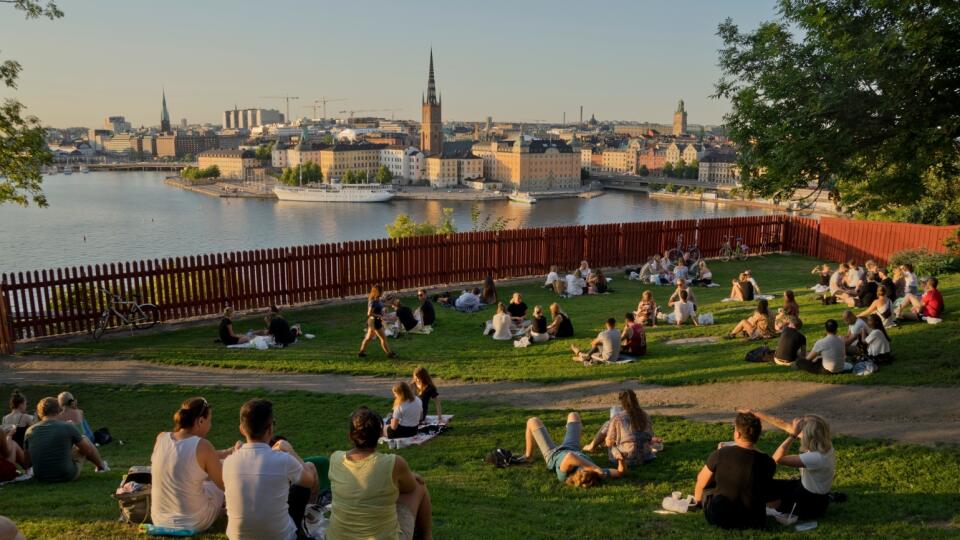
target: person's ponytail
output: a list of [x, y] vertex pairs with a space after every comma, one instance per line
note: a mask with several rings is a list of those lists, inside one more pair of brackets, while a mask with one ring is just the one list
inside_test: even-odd
[[194, 427], [198, 419], [209, 417], [210, 406], [204, 398], [200, 397], [186, 399], [182, 404], [179, 410], [173, 414], [174, 430], [177, 431], [184, 429], [190, 429]]

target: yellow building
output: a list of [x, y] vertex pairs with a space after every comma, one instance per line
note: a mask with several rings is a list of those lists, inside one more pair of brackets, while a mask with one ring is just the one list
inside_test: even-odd
[[255, 156], [255, 152], [247, 150], [243, 151], [239, 150], [209, 150], [198, 154], [198, 167], [202, 169], [212, 166], [217, 166], [220, 172], [220, 177], [227, 179], [250, 179], [252, 169], [261, 167], [261, 163]]
[[371, 179], [381, 164], [380, 155], [385, 145], [366, 143], [356, 143], [352, 144], [340, 143], [332, 145], [317, 143], [304, 143], [285, 150], [275, 150], [272, 157], [274, 166], [295, 168], [302, 163], [312, 162], [319, 165], [325, 182], [333, 180], [338, 180], [348, 171], [366, 173]]
[[425, 167], [426, 178], [432, 186], [440, 188], [454, 187], [467, 181], [483, 178], [484, 174], [483, 162], [479, 157], [471, 155], [459, 156], [446, 156], [435, 154], [425, 158], [426, 168]]
[[616, 149], [604, 149], [601, 155], [602, 160], [601, 171], [604, 172], [622, 174], [636, 174], [638, 167], [638, 151], [634, 148], [618, 148]]
[[581, 155], [580, 150], [561, 140], [539, 140], [527, 141], [521, 136], [516, 140], [478, 143], [473, 146], [473, 153], [483, 160], [483, 175], [491, 180], [503, 183], [505, 188], [523, 191], [538, 191], [580, 189]]

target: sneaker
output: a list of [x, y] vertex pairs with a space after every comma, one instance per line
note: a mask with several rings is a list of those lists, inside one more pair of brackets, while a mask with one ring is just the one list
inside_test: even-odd
[[108, 462], [104, 460], [102, 463], [103, 463], [103, 467], [101, 468], [96, 468], [95, 471], [97, 473], [105, 473], [110, 471], [110, 468]]
[[398, 356], [397, 353], [393, 352], [391, 352], [387, 354], [387, 358], [395, 358]]
[[776, 358], [774, 358], [774, 363], [779, 366], [789, 367], [795, 365], [795, 363], [794, 362], [790, 362]]
[[357, 356], [362, 358], [367, 356], [368, 355], [364, 352], [359, 352]]

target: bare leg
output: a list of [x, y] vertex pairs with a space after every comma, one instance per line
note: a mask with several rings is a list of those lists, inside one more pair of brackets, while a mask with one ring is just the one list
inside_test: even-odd
[[407, 507], [415, 517], [415, 523], [414, 538], [428, 540], [432, 540], [432, 505], [429, 493], [421, 478], [417, 476], [417, 482], [415, 490], [409, 493], [402, 493], [398, 496], [397, 503]]
[[24, 540], [25, 537], [19, 531], [14, 523], [6, 517], [0, 516], [0, 540]]
[[583, 447], [583, 451], [589, 453], [602, 446], [606, 438], [607, 433], [609, 426], [609, 421], [604, 423], [602, 427], [598, 431], [590, 443]]
[[536, 446], [536, 442], [533, 435], [533, 431], [542, 427], [544, 427], [543, 421], [536, 417], [528, 419], [525, 430], [525, 451], [524, 455], [528, 460], [532, 459], [534, 450]]
[[380, 344], [383, 351], [389, 355], [391, 352], [387, 343], [386, 337], [383, 329], [374, 330], [375, 334], [378, 339]]
[[372, 328], [368, 328], [364, 338], [362, 341], [359, 353], [363, 354], [370, 341], [372, 340], [374, 335], [374, 331]]

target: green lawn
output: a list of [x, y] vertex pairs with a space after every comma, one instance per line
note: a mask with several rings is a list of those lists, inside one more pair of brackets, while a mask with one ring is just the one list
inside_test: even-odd
[[[631, 538], [668, 534], [672, 537], [733, 537], [708, 527], [699, 512], [688, 515], [657, 515], [660, 500], [674, 490], [691, 491], [696, 473], [717, 442], [731, 438], [730, 426], [655, 416], [655, 431], [666, 440], [666, 449], [655, 462], [630, 471], [628, 478], [587, 491], [561, 485], [539, 460], [532, 466], [498, 470], [481, 463], [483, 454], [497, 444], [520, 452], [525, 417], [540, 413], [557, 438], [565, 414], [560, 411], [539, 412], [462, 403], [445, 403], [445, 410], [456, 415], [451, 432], [423, 446], [399, 450], [417, 471], [424, 476], [433, 496], [436, 538]], [[148, 463], [156, 433], [169, 427], [171, 414], [185, 397], [203, 394], [214, 406], [214, 426], [210, 439], [221, 448], [237, 439], [236, 426], [239, 407], [244, 400], [264, 393], [161, 387], [71, 386], [95, 428], [106, 425], [125, 445], [113, 443], [101, 449], [113, 471], [100, 475], [87, 468], [78, 482], [53, 486], [31, 481], [0, 487], [0, 513], [15, 519], [28, 538], [136, 538], [134, 528], [116, 523], [117, 506], [109, 497], [127, 466]], [[835, 489], [848, 493], [849, 502], [832, 506], [816, 530], [801, 537], [847, 538], [880, 537], [927, 538], [960, 536], [960, 452], [955, 448], [931, 448], [840, 438], [836, 440], [838, 467]], [[265, 394], [276, 403], [277, 431], [289, 437], [301, 455], [326, 453], [348, 447], [345, 431], [349, 412], [362, 403], [387, 411], [389, 402], [376, 398], [290, 393]], [[606, 416], [604, 412], [590, 411], [583, 414], [586, 432], [597, 429]], [[32, 402], [63, 389], [58, 387], [24, 387]], [[780, 433], [767, 433], [759, 446], [770, 453], [783, 440]], [[750, 535], [765, 538], [792, 536], [778, 525], [769, 532]], [[7, 396], [12, 388], [0, 385], [0, 395]], [[223, 534], [208, 534], [207, 538], [223, 538]]]
[[[510, 342], [496, 342], [480, 335], [484, 321], [492, 317], [493, 309], [467, 315], [447, 309], [438, 309], [436, 331], [431, 335], [408, 335], [390, 342], [401, 357], [389, 361], [375, 344], [363, 360], [356, 356], [364, 327], [365, 305], [361, 303], [296, 310], [287, 314], [291, 322], [302, 322], [306, 331], [319, 337], [280, 351], [227, 350], [215, 342], [216, 320], [206, 326], [147, 335], [137, 335], [66, 345], [53, 345], [30, 350], [23, 354], [87, 357], [133, 358], [166, 363], [309, 372], [334, 372], [385, 376], [408, 375], [416, 365], [425, 364], [436, 376], [474, 380], [523, 380], [549, 382], [577, 379], [639, 379], [643, 382], [676, 385], [735, 380], [809, 380], [840, 383], [923, 385], [954, 385], [960, 383], [960, 322], [948, 314], [945, 322], [937, 326], [912, 323], [890, 330], [897, 362], [869, 377], [809, 375], [770, 365], [744, 363], [744, 354], [759, 344], [740, 340], [708, 345], [681, 347], [662, 343], [668, 339], [725, 334], [738, 320], [749, 315], [754, 303], [719, 303], [729, 293], [729, 286], [695, 289], [701, 313], [712, 312], [718, 324], [701, 328], [660, 326], [649, 331], [649, 355], [640, 361], [629, 365], [586, 368], [570, 360], [569, 344], [586, 345], [609, 315], [621, 320], [624, 312], [635, 309], [643, 289], [652, 288], [657, 303], [665, 303], [673, 287], [653, 287], [624, 279], [623, 274], [615, 274], [614, 294], [558, 300], [574, 321], [576, 337], [516, 350]], [[822, 306], [807, 288], [815, 281], [809, 271], [817, 261], [807, 257], [774, 255], [746, 262], [712, 263], [717, 281], [727, 284], [743, 268], [751, 267], [764, 292], [778, 295], [771, 305], [774, 309], [782, 305], [779, 294], [788, 287], [796, 290], [809, 342], [823, 336], [822, 323], [828, 318], [840, 318], [843, 306]], [[522, 292], [531, 309], [536, 303], [546, 307], [558, 297], [534, 284], [515, 287], [500, 286], [501, 298], [506, 300], [514, 289]], [[941, 286], [948, 307], [960, 305], [960, 275], [943, 276]], [[262, 326], [260, 316], [235, 321], [237, 332]]]

